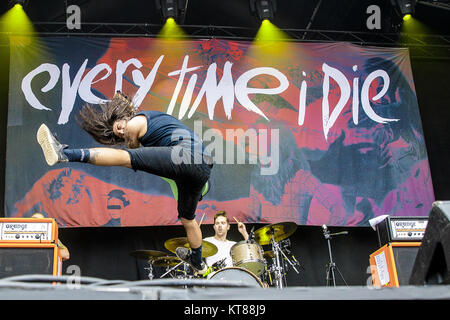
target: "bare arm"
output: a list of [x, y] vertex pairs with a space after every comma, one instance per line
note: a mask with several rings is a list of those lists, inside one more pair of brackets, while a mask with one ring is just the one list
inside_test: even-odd
[[245, 224], [241, 222], [238, 222], [238, 230], [242, 235], [244, 238], [244, 240], [248, 240], [249, 236], [246, 230]]
[[70, 253], [67, 247], [58, 239], [58, 241], [57, 245], [60, 251], [60, 255], [63, 261], [70, 259]]
[[136, 148], [140, 147], [139, 139], [144, 136], [147, 131], [147, 120], [145, 116], [141, 115], [133, 118], [128, 121], [125, 132], [125, 143], [128, 148]]

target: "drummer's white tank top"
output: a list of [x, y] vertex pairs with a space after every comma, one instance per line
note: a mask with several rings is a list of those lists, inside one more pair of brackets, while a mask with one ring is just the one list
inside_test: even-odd
[[211, 266], [216, 262], [225, 258], [226, 267], [232, 267], [233, 265], [232, 258], [230, 253], [231, 247], [237, 242], [228, 240], [224, 241], [218, 240], [213, 237], [208, 237], [204, 239], [204, 240], [214, 244], [218, 249], [218, 251], [215, 255], [205, 258], [206, 262], [208, 266]]

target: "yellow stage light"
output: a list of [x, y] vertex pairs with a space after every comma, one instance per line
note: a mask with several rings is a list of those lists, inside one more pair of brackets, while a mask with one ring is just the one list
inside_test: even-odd
[[256, 63], [259, 65], [270, 65], [275, 66], [284, 64], [289, 65], [289, 61], [293, 61], [295, 52], [292, 48], [293, 42], [290, 36], [267, 19], [262, 21], [262, 22], [252, 43], [248, 48], [245, 55], [250, 63]]
[[173, 39], [182, 38], [186, 36], [185, 32], [183, 30], [176, 22], [174, 18], [168, 18], [157, 36], [158, 38], [167, 39]]
[[260, 27], [256, 35], [255, 40], [256, 43], [279, 42], [277, 41], [289, 40], [290, 38], [287, 34], [273, 24], [267, 19], [264, 19], [262, 22]]
[[1, 32], [12, 34], [16, 34], [25, 35], [34, 34], [34, 28], [32, 24], [24, 10], [21, 4], [16, 4], [0, 18], [0, 24]]
[[253, 42], [254, 47], [261, 53], [269, 55], [286, 55], [288, 52], [287, 46], [289, 41], [291, 38], [287, 34], [277, 27], [267, 19], [264, 19], [262, 22]]

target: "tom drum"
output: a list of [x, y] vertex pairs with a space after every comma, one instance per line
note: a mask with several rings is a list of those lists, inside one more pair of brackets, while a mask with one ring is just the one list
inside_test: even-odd
[[255, 275], [260, 276], [265, 270], [266, 263], [264, 257], [264, 252], [261, 246], [257, 243], [245, 241], [241, 241], [233, 245], [230, 252], [234, 266], [239, 267], [246, 269], [250, 271]]

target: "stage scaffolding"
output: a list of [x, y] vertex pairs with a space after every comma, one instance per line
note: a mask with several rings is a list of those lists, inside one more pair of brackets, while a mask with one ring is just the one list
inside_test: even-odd
[[[390, 47], [409, 47], [411, 58], [442, 59], [450, 59], [450, 35], [370, 32], [329, 30], [299, 29], [280, 29], [286, 36], [283, 41], [324, 43], [337, 42], [345, 42], [363, 46]], [[163, 25], [146, 23], [105, 23], [85, 22], [81, 24], [81, 28], [69, 30], [65, 22], [32, 22], [37, 34], [42, 37], [51, 36], [61, 36], [74, 37], [78, 36], [99, 37], [156, 37]], [[180, 25], [185, 34], [176, 38], [197, 39], [211, 39], [216, 38], [230, 40], [253, 41], [258, 30], [254, 28], [227, 26], [201, 25]], [[14, 35], [10, 33], [0, 33], [0, 45], [7, 45], [8, 35]]]

